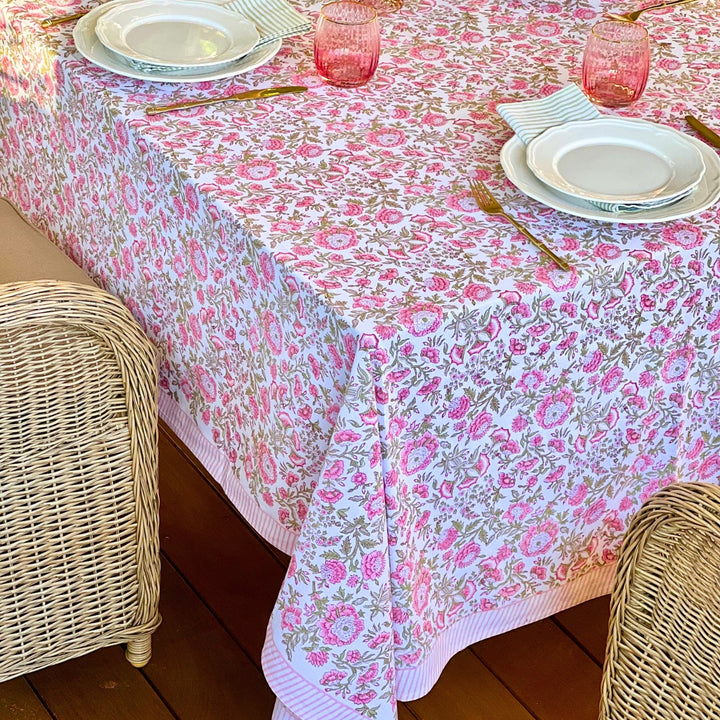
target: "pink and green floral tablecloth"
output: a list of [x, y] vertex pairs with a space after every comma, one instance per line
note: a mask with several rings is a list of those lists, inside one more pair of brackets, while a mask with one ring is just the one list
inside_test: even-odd
[[[91, 65], [74, 50], [71, 25], [42, 32], [36, 20], [77, 7], [76, 2], [5, 0], [0, 9], [0, 189], [102, 285], [122, 298], [159, 349], [162, 416], [205, 464], [257, 531], [293, 557], [268, 628], [263, 669], [280, 700], [274, 717], [345, 720], [396, 718], [396, 701], [427, 693], [452, 654], [476, 641], [609, 591], [618, 545], [631, 515], [648, 495], [676, 480], [718, 481], [720, 469], [720, 206], [686, 220], [650, 225], [611, 225], [564, 215], [525, 197], [503, 177], [498, 153], [511, 134], [495, 112], [497, 103], [541, 96], [577, 80], [586, 32], [606, 7], [582, 1], [407, 0], [403, 11], [382, 19], [383, 49], [378, 74], [368, 86], [351, 91], [321, 84], [312, 67], [312, 35], [287, 40], [273, 62], [245, 76], [191, 86], [128, 80]], [[717, 0], [704, 1], [647, 18], [653, 42], [652, 74], [645, 97], [623, 115], [682, 126], [688, 110], [720, 128], [720, 29]], [[555, 268], [506, 222], [480, 213], [469, 194], [467, 176], [483, 177], [521, 221], [573, 262], [569, 274]], [[274, 84], [307, 84], [307, 94], [150, 117], [144, 106]], [[315, 18], [318, 5], [301, 8]]]

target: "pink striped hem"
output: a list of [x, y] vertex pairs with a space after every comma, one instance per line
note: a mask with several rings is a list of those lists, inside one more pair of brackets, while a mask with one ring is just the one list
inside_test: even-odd
[[596, 569], [564, 585], [497, 609], [472, 615], [460, 620], [443, 632], [436, 641], [428, 657], [417, 667], [398, 669], [396, 677], [396, 695], [398, 700], [405, 701], [414, 700], [428, 693], [436, 682], [445, 666], [453, 655], [476, 642], [540, 620], [568, 608], [610, 592], [615, 573], [615, 564], [613, 563]]
[[[442, 632], [429, 655], [421, 664], [412, 668], [398, 669], [396, 679], [396, 698], [400, 701], [414, 700], [428, 693], [453, 655], [476, 642], [537, 621], [568, 608], [610, 592], [615, 574], [615, 563], [596, 569], [562, 586], [504, 607], [463, 618]], [[278, 698], [272, 720], [356, 720], [362, 716], [352, 709], [341, 706], [329, 697], [319, 688], [310, 684], [291, 667], [276, 645], [269, 626], [263, 653], [263, 668], [269, 684]]]
[[262, 656], [262, 665], [266, 679], [279, 700], [275, 704], [272, 720], [295, 720], [309, 718], [327, 720], [363, 720], [364, 716], [352, 709], [345, 706], [302, 677], [287, 661], [284, 655], [279, 651], [272, 636], [272, 624], [269, 624]]
[[271, 720], [298, 720], [297, 716], [292, 713], [278, 700], [276, 700]]
[[160, 416], [201, 463], [208, 472], [221, 486], [229, 499], [255, 531], [271, 544], [287, 554], [291, 554], [297, 538], [296, 534], [292, 533], [263, 511], [255, 500], [244, 488], [236, 475], [236, 471], [242, 472], [242, 468], [234, 468], [220, 450], [208, 439], [204, 436], [194, 420], [180, 406], [177, 402], [161, 390], [158, 400]]

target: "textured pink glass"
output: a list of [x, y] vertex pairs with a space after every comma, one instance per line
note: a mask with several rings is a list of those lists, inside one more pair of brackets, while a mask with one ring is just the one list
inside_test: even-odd
[[610, 107], [619, 107], [629, 105], [640, 98], [647, 84], [650, 62], [650, 50], [647, 30], [643, 26], [636, 23], [617, 21], [603, 21], [593, 27], [586, 46], [583, 61], [583, 86], [586, 94], [595, 103]]
[[314, 44], [315, 65], [320, 76], [332, 84], [349, 87], [359, 86], [368, 82], [374, 74], [379, 61], [380, 41], [376, 10], [371, 6], [348, 0], [339, 0], [322, 6], [316, 29]]

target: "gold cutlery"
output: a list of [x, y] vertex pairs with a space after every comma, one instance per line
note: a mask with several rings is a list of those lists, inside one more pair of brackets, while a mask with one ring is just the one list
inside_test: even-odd
[[570, 269], [568, 263], [557, 255], [541, 241], [535, 237], [525, 228], [512, 217], [504, 211], [501, 205], [486, 186], [483, 181], [470, 179], [470, 186], [474, 197], [479, 207], [486, 213], [492, 215], [500, 215], [504, 217], [529, 239], [532, 244], [547, 255], [562, 269], [566, 271]]
[[609, 12], [605, 12], [603, 16], [616, 20], [629, 22], [633, 22], [637, 21], [641, 14], [645, 12], [681, 4], [685, 4], [690, 2], [694, 2], [696, 0], [670, 0], [669, 2], [654, 4], [635, 11], [619, 14]]
[[686, 115], [685, 119], [692, 128], [701, 136], [714, 146], [720, 149], [720, 136], [697, 119], [691, 115]]
[[150, 106], [146, 108], [146, 113], [152, 115], [172, 111], [228, 101], [237, 101], [275, 97], [276, 96], [289, 93], [300, 93], [306, 91], [308, 87], [302, 86], [284, 86], [241, 92], [226, 96], [215, 98], [209, 98], [170, 105], [162, 106]]
[[40, 26], [43, 28], [49, 28], [63, 23], [72, 21], [80, 18], [87, 14], [90, 10], [84, 10], [72, 14], [48, 17], [40, 22]]

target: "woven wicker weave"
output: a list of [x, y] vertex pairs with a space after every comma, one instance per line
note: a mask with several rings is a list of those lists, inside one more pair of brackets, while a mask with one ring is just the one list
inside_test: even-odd
[[681, 483], [664, 488], [645, 503], [631, 522], [621, 550], [611, 603], [610, 631], [602, 685], [601, 720], [710, 720], [720, 718], [720, 487], [701, 483]]
[[65, 282], [36, 281], [0, 285], [0, 681], [113, 644], [127, 643], [126, 657], [140, 667], [150, 658], [150, 636], [159, 623], [159, 535], [158, 531], [156, 369], [153, 347], [121, 303], [98, 288]]

